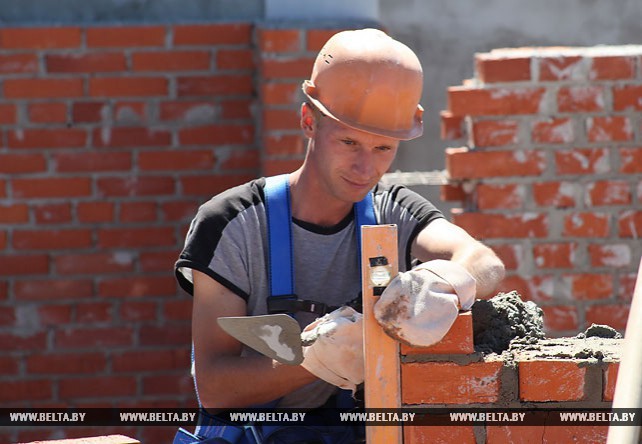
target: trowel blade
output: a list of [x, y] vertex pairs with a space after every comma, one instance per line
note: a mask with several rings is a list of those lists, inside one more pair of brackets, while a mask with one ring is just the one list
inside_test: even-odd
[[233, 317], [221, 317], [216, 320], [222, 329], [236, 339], [264, 355], [285, 364], [298, 365], [303, 361], [302, 346], [300, 337], [301, 331], [299, 324], [290, 316], [286, 314]]

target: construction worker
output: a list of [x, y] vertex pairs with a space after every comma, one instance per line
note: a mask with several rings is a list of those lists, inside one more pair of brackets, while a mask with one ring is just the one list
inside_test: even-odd
[[[436, 207], [417, 194], [399, 185], [385, 187], [377, 183], [392, 165], [401, 140], [418, 138], [423, 132], [421, 98], [423, 78], [420, 62], [410, 48], [375, 29], [339, 32], [329, 39], [316, 58], [310, 79], [302, 83], [306, 101], [301, 105], [300, 126], [309, 143], [303, 165], [286, 177], [291, 226], [295, 302], [292, 313], [302, 328], [308, 326], [327, 311], [343, 306], [358, 298], [361, 287], [357, 229], [353, 209], [370, 194], [377, 223], [398, 225], [400, 270], [407, 280], [393, 284], [387, 299], [394, 301], [401, 288], [418, 281], [423, 292], [414, 295], [408, 303], [421, 304], [431, 313], [430, 300], [436, 293], [453, 296], [446, 302], [455, 308], [472, 305], [469, 293], [462, 302], [456, 282], [473, 283], [473, 298], [491, 295], [504, 274], [504, 266], [491, 250], [448, 221]], [[355, 354], [341, 357], [340, 350], [324, 354], [322, 341], [315, 353], [308, 353], [302, 365], [285, 365], [254, 352], [221, 330], [216, 321], [218, 317], [266, 315], [270, 296], [269, 232], [266, 213], [266, 178], [261, 178], [223, 192], [201, 206], [192, 223], [175, 270], [181, 286], [193, 296], [193, 370], [199, 403], [206, 409], [274, 405], [280, 407], [312, 408], [333, 406], [340, 387], [354, 389], [363, 378], [360, 328], [353, 328], [358, 320], [354, 310], [342, 309], [332, 322], [339, 320], [336, 334], [343, 335]], [[441, 337], [446, 331], [431, 334], [435, 317], [400, 320], [408, 335], [400, 334], [399, 340], [427, 336]], [[414, 260], [440, 266], [409, 271]], [[216, 436], [211, 427], [203, 426], [195, 435]], [[350, 442], [330, 439], [325, 442]]]

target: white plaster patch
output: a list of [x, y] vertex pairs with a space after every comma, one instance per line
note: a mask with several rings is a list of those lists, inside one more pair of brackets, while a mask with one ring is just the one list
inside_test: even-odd
[[293, 360], [295, 357], [294, 350], [286, 344], [281, 343], [279, 339], [280, 335], [283, 330], [281, 326], [275, 325], [263, 325], [259, 330], [258, 337], [265, 342], [268, 347], [275, 352], [277, 357], [286, 360]]
[[604, 265], [614, 267], [620, 267], [629, 265], [631, 262], [631, 251], [629, 245], [618, 244], [620, 245], [607, 245], [603, 246], [602, 250], [606, 253], [601, 259]]

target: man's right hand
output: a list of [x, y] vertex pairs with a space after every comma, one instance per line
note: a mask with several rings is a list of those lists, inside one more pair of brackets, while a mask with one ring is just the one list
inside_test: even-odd
[[318, 319], [306, 327], [302, 333], [304, 362], [300, 365], [316, 376], [334, 385], [344, 389], [356, 390], [356, 386], [364, 381], [363, 326], [363, 315], [350, 307], [344, 306]]

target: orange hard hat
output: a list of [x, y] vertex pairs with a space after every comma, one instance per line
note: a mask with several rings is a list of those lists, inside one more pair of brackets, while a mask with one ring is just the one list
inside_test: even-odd
[[306, 96], [322, 113], [352, 128], [401, 140], [411, 140], [423, 134], [423, 109], [419, 103], [422, 91], [423, 77], [421, 65], [416, 55], [411, 49], [379, 30], [373, 29], [338, 32], [328, 40], [316, 58], [310, 80], [304, 81], [302, 87]]

